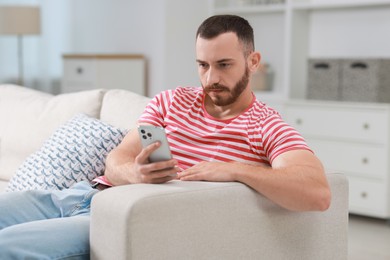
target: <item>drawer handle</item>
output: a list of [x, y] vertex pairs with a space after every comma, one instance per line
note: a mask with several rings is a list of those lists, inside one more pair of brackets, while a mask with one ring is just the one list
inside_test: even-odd
[[362, 198], [367, 198], [368, 196], [369, 195], [365, 192], [363, 192], [360, 194]]
[[362, 158], [362, 163], [364, 164], [368, 164], [369, 163], [369, 159], [367, 157], [363, 157], [365, 158]]
[[78, 67], [76, 70], [77, 74], [82, 74], [83, 72], [83, 68], [82, 67]]
[[368, 130], [369, 130], [370, 127], [369, 123], [364, 123], [363, 125], [363, 129]]
[[315, 65], [314, 63], [314, 68], [319, 69], [328, 69], [330, 68], [330, 64], [326, 63], [316, 63]]
[[353, 63], [349, 66], [353, 69], [366, 69], [368, 68], [368, 64], [367, 64], [363, 62], [355, 62]]

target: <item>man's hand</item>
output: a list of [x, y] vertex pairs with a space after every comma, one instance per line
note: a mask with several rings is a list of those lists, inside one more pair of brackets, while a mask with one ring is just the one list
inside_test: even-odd
[[163, 183], [171, 180], [177, 178], [178, 169], [176, 160], [171, 160], [160, 162], [150, 163], [148, 159], [151, 153], [160, 147], [160, 143], [154, 143], [144, 148], [142, 146], [137, 129], [132, 129], [125, 137], [120, 144], [109, 153], [106, 159], [105, 177], [115, 186], [139, 183]]
[[199, 163], [192, 167], [178, 173], [178, 179], [185, 181], [205, 181], [224, 182], [237, 181], [237, 174], [243, 171], [248, 171], [257, 167], [268, 168], [268, 170], [271, 166], [264, 164], [257, 166], [250, 165], [237, 162], [208, 162], [204, 161]]
[[132, 166], [134, 171], [135, 176], [134, 181], [136, 183], [163, 183], [177, 178], [177, 173], [179, 169], [177, 165], [177, 161], [173, 159], [166, 161], [151, 163], [150, 164], [148, 158], [152, 152], [159, 148], [161, 144], [157, 142], [150, 145], [143, 149], [135, 158], [134, 162]]
[[203, 161], [190, 168], [178, 173], [178, 178], [183, 181], [207, 181], [224, 182], [235, 181], [234, 175], [236, 171], [236, 167], [242, 164], [233, 162], [229, 163], [223, 162], [209, 162]]

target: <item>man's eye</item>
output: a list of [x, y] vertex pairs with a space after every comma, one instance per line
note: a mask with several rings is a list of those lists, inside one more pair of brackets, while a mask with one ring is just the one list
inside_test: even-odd
[[222, 68], [227, 68], [232, 64], [226, 63], [221, 63], [218, 65]]
[[198, 66], [201, 68], [207, 68], [207, 64], [203, 63], [198, 63]]

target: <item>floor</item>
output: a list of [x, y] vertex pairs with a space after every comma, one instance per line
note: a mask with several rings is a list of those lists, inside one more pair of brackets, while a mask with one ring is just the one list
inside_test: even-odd
[[349, 222], [349, 255], [348, 260], [390, 260], [390, 222], [385, 220], [378, 219], [365, 217], [354, 215], [350, 215]]

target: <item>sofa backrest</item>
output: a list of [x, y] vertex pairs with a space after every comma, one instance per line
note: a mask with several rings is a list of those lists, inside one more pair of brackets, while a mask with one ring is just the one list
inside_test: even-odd
[[99, 118], [104, 92], [104, 90], [95, 90], [76, 93], [62, 94], [56, 96], [38, 91], [15, 85], [0, 85], [0, 180], [7, 181], [12, 177], [18, 167], [25, 159], [29, 155], [41, 147], [44, 141], [62, 124], [78, 113], [84, 113], [95, 118]]
[[145, 97], [126, 90], [114, 89], [116, 90], [110, 90], [105, 93], [101, 110], [100, 119], [105, 122], [117, 127], [125, 129], [130, 129], [136, 127], [137, 121], [139, 117], [150, 100], [150, 98]]
[[83, 113], [95, 118], [99, 118], [103, 121], [117, 127], [124, 129], [135, 128], [138, 119], [150, 99], [126, 90], [112, 89], [114, 90], [104, 90], [100, 89], [66, 94], [61, 94], [56, 96], [38, 91], [15, 85], [0, 85], [0, 192], [5, 189], [6, 184], [14, 174], [17, 169], [28, 156], [40, 148], [45, 140], [61, 125], [78, 113]]

